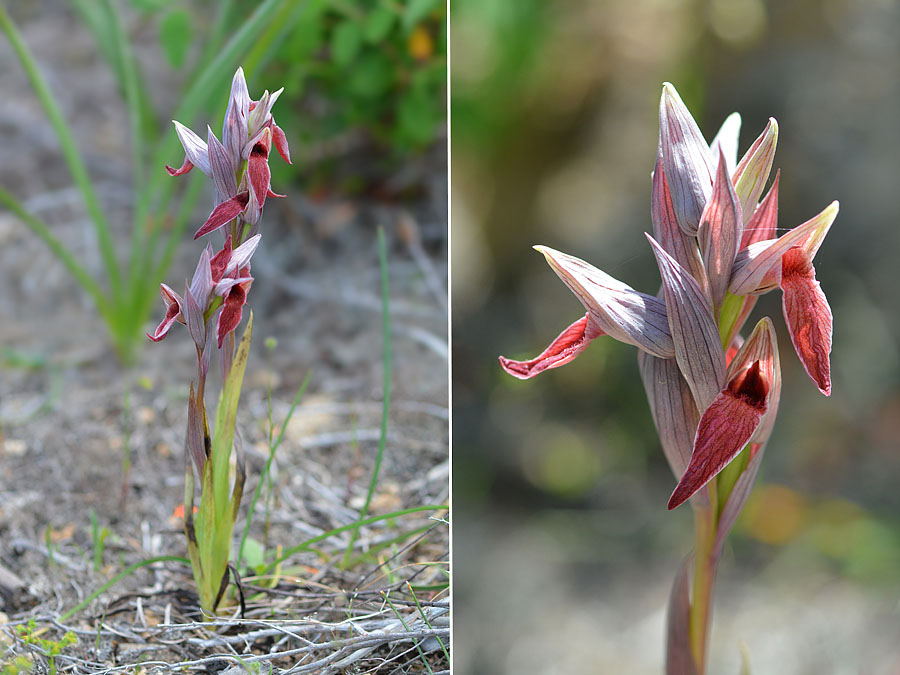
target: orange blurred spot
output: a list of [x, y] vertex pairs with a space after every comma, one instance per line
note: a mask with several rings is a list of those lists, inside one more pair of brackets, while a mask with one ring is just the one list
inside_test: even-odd
[[807, 519], [807, 508], [803, 496], [783, 486], [769, 485], [760, 485], [753, 494], [745, 509], [744, 520], [746, 532], [751, 536], [765, 543], [773, 545], [784, 545], [794, 538], [804, 526]]
[[[173, 514], [172, 518], [179, 518], [184, 519], [184, 504], [182, 503], [175, 508]], [[195, 515], [198, 511], [198, 507], [193, 505], [193, 512]]]
[[413, 30], [409, 36], [407, 46], [409, 54], [415, 59], [419, 61], [425, 61], [433, 55], [434, 51], [434, 43], [430, 34], [422, 25], [418, 25]]

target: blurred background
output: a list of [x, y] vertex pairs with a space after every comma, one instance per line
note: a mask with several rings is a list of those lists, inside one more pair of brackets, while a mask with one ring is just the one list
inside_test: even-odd
[[900, 136], [895, 129], [900, 109], [900, 4], [893, 0], [668, 0], [555, 1], [456, 0], [451, 6], [452, 226], [455, 654], [460, 673], [660, 673], [663, 664], [664, 608], [678, 562], [693, 546], [691, 510], [665, 511], [674, 483], [657, 441], [637, 368], [635, 349], [609, 339], [596, 340], [575, 362], [524, 383], [502, 373], [496, 357], [532, 358], [584, 310], [531, 245], [544, 244], [584, 259], [639, 290], [655, 293], [660, 279], [643, 232], [650, 231], [650, 176], [656, 153], [661, 82], [673, 82], [709, 140], [732, 110], [742, 114], [741, 155], [773, 115], [781, 126], [774, 168], [782, 169], [779, 227], [793, 228], [838, 198], [842, 210], [814, 264], [834, 313], [833, 396], [821, 397], [795, 357], [781, 314], [780, 292], [763, 296], [750, 320], [772, 316], [779, 334], [784, 382], [782, 407], [753, 496], [729, 540], [719, 571], [712, 634], [710, 673], [738, 673], [744, 649], [755, 673], [899, 673], [897, 637], [900, 626], [900, 405], [896, 257], [900, 247], [897, 219]]

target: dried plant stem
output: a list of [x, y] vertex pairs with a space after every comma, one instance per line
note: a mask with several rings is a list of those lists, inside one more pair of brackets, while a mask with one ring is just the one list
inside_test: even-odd
[[689, 618], [689, 629], [691, 649], [696, 666], [696, 675], [704, 675], [706, 668], [706, 649], [716, 571], [718, 558], [714, 549], [717, 527], [716, 491], [714, 482], [709, 485], [709, 503], [704, 505], [695, 505], [694, 511], [695, 517], [696, 543], [694, 562], [692, 593]]

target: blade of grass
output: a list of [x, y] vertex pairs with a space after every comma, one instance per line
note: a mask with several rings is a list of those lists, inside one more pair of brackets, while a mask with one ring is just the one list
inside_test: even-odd
[[110, 228], [96, 194], [71, 131], [63, 116], [57, 100], [40, 71], [33, 56], [7, 13], [4, 5], [0, 5], [0, 26], [6, 34], [36, 94], [59, 141], [64, 158], [76, 185], [82, 194], [87, 211], [93, 223], [106, 273], [108, 282], [111, 288], [116, 288], [119, 283], [119, 271]]
[[172, 561], [187, 564], [191, 562], [185, 558], [177, 556], [157, 556], [131, 565], [97, 589], [76, 606], [59, 616], [57, 621], [64, 622], [76, 613], [87, 606], [101, 594], [120, 581], [132, 574], [137, 570], [155, 563]]
[[249, 506], [245, 524], [240, 543], [236, 564], [238, 570], [242, 562], [245, 544], [252, 522], [256, 504], [261, 493], [262, 487], [269, 472], [277, 450], [280, 445], [287, 427], [311, 379], [311, 373], [307, 373], [294, 398], [280, 430], [278, 437], [275, 442], [270, 444], [270, 452]]
[[361, 526], [410, 514], [428, 511], [445, 510], [450, 508], [446, 505], [426, 505], [401, 510], [370, 517], [330, 530], [311, 538], [296, 546], [287, 549], [277, 558], [266, 566], [260, 574], [266, 574], [276, 566], [296, 553], [310, 550], [312, 545], [346, 531], [357, 529]]
[[[391, 381], [391, 330], [389, 304], [389, 286], [387, 257], [385, 237], [383, 227], [378, 227], [378, 248], [382, 297], [383, 361], [383, 405], [381, 427], [377, 453], [374, 467], [364, 504], [360, 511], [360, 520], [366, 517], [376, 487], [385, 449], [389, 414]], [[343, 563], [345, 567], [348, 562], [354, 545], [359, 533], [359, 527], [352, 532], [345, 554]]]
[[[388, 592], [382, 592], [383, 597], [390, 607], [393, 612], [407, 632], [411, 632], [408, 625], [391, 600]], [[424, 651], [422, 650], [418, 640], [414, 640], [414, 645], [420, 656], [423, 663], [430, 674], [435, 675], [425, 656]]]
[[0, 187], [0, 202], [19, 217], [30, 230], [43, 241], [51, 251], [62, 263], [83, 289], [88, 292], [102, 315], [107, 311], [107, 299], [103, 290], [81, 265], [65, 246], [51, 231], [48, 225], [25, 210], [21, 203], [7, 191]]
[[[428, 627], [430, 629], [434, 630], [426, 614], [423, 610], [416, 596], [411, 584], [407, 580], [407, 585], [414, 602], [423, 620]], [[442, 640], [437, 635], [435, 636], [446, 659], [448, 664], [450, 663], [450, 656]]]

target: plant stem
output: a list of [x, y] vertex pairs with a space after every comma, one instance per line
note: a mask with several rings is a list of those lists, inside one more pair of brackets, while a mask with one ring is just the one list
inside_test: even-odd
[[691, 649], [697, 668], [697, 675], [704, 675], [706, 662], [707, 637], [710, 620], [714, 584], [717, 565], [717, 559], [713, 550], [716, 536], [717, 524], [716, 490], [714, 482], [709, 485], [709, 504], [694, 507], [695, 519], [696, 541], [691, 604], [689, 619], [689, 629]]

